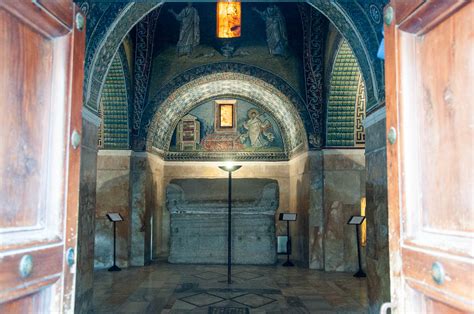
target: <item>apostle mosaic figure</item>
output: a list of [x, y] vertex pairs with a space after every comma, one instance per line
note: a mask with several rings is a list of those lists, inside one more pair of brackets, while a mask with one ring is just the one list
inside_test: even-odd
[[274, 139], [274, 134], [271, 132], [272, 126], [271, 122], [267, 120], [261, 121], [259, 112], [255, 109], [250, 109], [247, 114], [249, 119], [243, 123], [243, 128], [248, 131], [240, 136], [242, 144], [248, 138], [250, 141], [251, 147], [255, 148], [269, 146]]
[[177, 45], [177, 49], [178, 55], [190, 55], [195, 47], [199, 45], [200, 40], [199, 17], [198, 12], [192, 5], [192, 3], [188, 3], [188, 4], [179, 14], [175, 13], [173, 9], [168, 10], [180, 23], [180, 30], [179, 39]]
[[287, 56], [288, 54], [288, 42], [286, 26], [285, 20], [281, 11], [276, 5], [272, 5], [268, 7], [263, 11], [260, 11], [254, 7], [252, 9], [259, 14], [261, 18], [265, 21], [266, 27], [266, 34], [268, 47], [270, 54], [274, 55]]

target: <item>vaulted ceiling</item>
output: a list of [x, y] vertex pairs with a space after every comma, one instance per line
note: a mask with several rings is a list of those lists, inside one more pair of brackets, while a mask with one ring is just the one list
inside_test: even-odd
[[[203, 80], [219, 74], [232, 72], [236, 76], [250, 75], [252, 79], [273, 88], [274, 94], [284, 95], [287, 101], [298, 115], [289, 119], [297, 126], [302, 125], [302, 132], [297, 132], [288, 125], [284, 130], [291, 139], [287, 139], [289, 152], [297, 148], [300, 143], [306, 143], [309, 149], [317, 149], [326, 145], [327, 125], [326, 117], [327, 113], [326, 104], [329, 98], [328, 75], [325, 71], [332, 71], [332, 66], [325, 66], [328, 61], [327, 54], [337, 54], [339, 43], [332, 49], [326, 49], [328, 28], [330, 22], [342, 36], [353, 55], [359, 68], [365, 89], [365, 99], [368, 112], [384, 104], [383, 61], [376, 59], [376, 52], [382, 37], [382, 9], [386, 1], [341, 0], [332, 1], [312, 0], [304, 4], [280, 3], [287, 20], [292, 54], [286, 59], [266, 59], [264, 45], [265, 34], [257, 19], [247, 18], [248, 31], [241, 42], [242, 54], [231, 59], [226, 59], [219, 55], [209, 53], [205, 48], [197, 58], [184, 61], [171, 53], [170, 46], [176, 39], [178, 26], [164, 10], [168, 7], [183, 7], [180, 3], [167, 4], [142, 2], [132, 3], [109, 3], [90, 1], [78, 1], [87, 16], [87, 42], [84, 93], [86, 107], [93, 112], [98, 112], [100, 100], [107, 85], [106, 78], [115, 56], [124, 40], [132, 42], [129, 58], [133, 59], [130, 77], [132, 88], [129, 96], [130, 116], [127, 122], [132, 135], [128, 143], [132, 149], [143, 150], [152, 147], [166, 150], [168, 138], [174, 127], [178, 116], [160, 117], [159, 113], [167, 108], [169, 97], [192, 85], [192, 80]], [[211, 10], [214, 4], [196, 4], [202, 17], [203, 46], [212, 46], [215, 10]], [[188, 102], [178, 114], [185, 114], [185, 108], [189, 109], [193, 106]], [[239, 84], [228, 83], [229, 94], [233, 87]], [[252, 3], [242, 12], [250, 16], [249, 10]], [[164, 124], [168, 126], [168, 130], [163, 129]]]

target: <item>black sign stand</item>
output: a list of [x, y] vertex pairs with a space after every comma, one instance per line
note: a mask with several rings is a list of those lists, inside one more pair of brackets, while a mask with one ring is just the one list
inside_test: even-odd
[[359, 269], [353, 276], [358, 278], [365, 277], [367, 277], [366, 276], [365, 272], [363, 272], [361, 264], [360, 242], [359, 227], [363, 222], [365, 220], [365, 216], [352, 216], [348, 222], [347, 224], [351, 225], [355, 225], [356, 229], [357, 248], [358, 258], [358, 263]]
[[282, 265], [286, 267], [291, 267], [295, 265], [290, 261], [291, 247], [291, 239], [289, 233], [289, 220], [285, 221], [287, 222], [287, 261]]
[[113, 222], [114, 235], [113, 240], [113, 266], [112, 266], [107, 270], [110, 271], [121, 271], [121, 267], [120, 269], [116, 264], [116, 222], [119, 221], [123, 221], [123, 220], [122, 216], [118, 213], [108, 213], [107, 216], [109, 219], [109, 220]]
[[291, 248], [290, 227], [289, 222], [292, 221], [296, 221], [296, 218], [297, 214], [293, 213], [280, 213], [279, 218], [280, 221], [286, 221], [287, 223], [287, 240], [286, 247], [287, 261], [281, 266], [287, 267], [291, 267], [295, 265], [290, 261]]

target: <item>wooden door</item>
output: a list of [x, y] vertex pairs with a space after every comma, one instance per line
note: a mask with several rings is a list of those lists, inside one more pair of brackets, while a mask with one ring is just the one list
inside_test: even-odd
[[473, 101], [474, 81], [474, 5], [472, 1], [439, 0], [425, 1], [394, 0], [385, 8], [387, 127], [387, 146], [391, 284], [392, 302], [397, 313], [454, 313], [474, 311], [474, 241], [473, 197], [474, 167], [473, 161], [474, 127]]
[[78, 10], [71, 0], [0, 0], [0, 313], [47, 313], [72, 312], [74, 304], [74, 282], [79, 179], [80, 146], [77, 142], [81, 133], [81, 118], [84, 46], [85, 30], [81, 27], [84, 18], [77, 16]]

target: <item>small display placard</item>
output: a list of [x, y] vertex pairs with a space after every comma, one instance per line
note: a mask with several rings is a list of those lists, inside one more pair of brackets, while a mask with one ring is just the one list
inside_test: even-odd
[[347, 224], [352, 225], [361, 225], [363, 222], [365, 218], [365, 216], [361, 216], [355, 215], [351, 217], [347, 223]]
[[119, 221], [123, 221], [123, 217], [118, 213], [107, 213], [107, 217], [108, 217], [110, 221], [115, 222]]
[[297, 214], [295, 213], [280, 213], [279, 218], [280, 221], [296, 221], [297, 217]]

